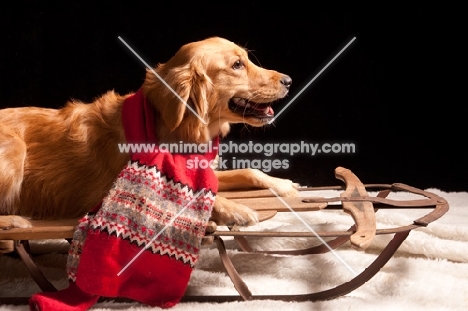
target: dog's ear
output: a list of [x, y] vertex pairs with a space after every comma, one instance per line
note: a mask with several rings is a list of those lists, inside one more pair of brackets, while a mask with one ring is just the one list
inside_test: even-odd
[[159, 65], [156, 71], [163, 82], [156, 76], [154, 72], [147, 70], [146, 79], [144, 86], [147, 94], [153, 104], [159, 112], [167, 128], [172, 132], [181, 126], [182, 122], [187, 129], [187, 133], [182, 136], [204, 142], [207, 138], [205, 117], [208, 112], [211, 86], [211, 81], [207, 75], [201, 62], [197, 60], [193, 60], [186, 64], [175, 66], [170, 63]]
[[192, 108], [196, 111], [198, 116], [201, 117], [206, 123], [206, 117], [209, 111], [210, 104], [214, 99], [213, 84], [206, 72], [207, 65], [202, 59], [192, 61], [190, 66], [191, 76], [191, 86], [189, 98], [189, 103]]
[[186, 110], [186, 103], [189, 97], [191, 86], [191, 81], [189, 73], [186, 69], [181, 67], [170, 68], [165, 64], [163, 64], [158, 66], [155, 71], [147, 70], [144, 86], [145, 92], [152, 105], [157, 109], [161, 116], [163, 121], [168, 129], [172, 131], [180, 125]]

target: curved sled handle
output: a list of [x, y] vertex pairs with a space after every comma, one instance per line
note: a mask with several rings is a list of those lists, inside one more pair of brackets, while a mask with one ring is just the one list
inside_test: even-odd
[[[376, 224], [374, 208], [371, 202], [362, 201], [356, 202], [349, 202], [343, 201], [342, 204], [344, 211], [352, 216], [356, 225], [356, 232], [350, 237], [351, 245], [358, 250], [364, 250], [371, 245], [376, 232]], [[366, 189], [357, 176], [348, 169], [341, 167], [337, 167], [335, 170], [335, 174], [336, 178], [346, 183], [346, 190], [340, 194], [340, 197], [367, 197], [368, 195]]]

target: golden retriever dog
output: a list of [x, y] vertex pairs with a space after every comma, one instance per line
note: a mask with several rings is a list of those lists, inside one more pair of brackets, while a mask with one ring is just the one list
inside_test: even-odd
[[[118, 143], [125, 143], [124, 130], [121, 121], [121, 110], [123, 102], [129, 95], [122, 96], [110, 91], [90, 103], [72, 101], [60, 109], [52, 109], [28, 107], [0, 109], [0, 228], [31, 226], [27, 218], [41, 219], [77, 218], [84, 215], [105, 196], [119, 173], [131, 156], [118, 150]], [[215, 37], [184, 45], [169, 61], [156, 67], [155, 71], [187, 103], [183, 102], [149, 69], [142, 87], [145, 96], [155, 108], [155, 122], [158, 126], [156, 135], [159, 143], [183, 142], [190, 143], [206, 143], [217, 136], [226, 136], [232, 123], [245, 123], [255, 127], [263, 126], [275, 116], [271, 104], [287, 95], [291, 82], [290, 77], [279, 72], [258, 67], [248, 59], [248, 54], [245, 49], [225, 39]], [[283, 196], [297, 196], [297, 185], [289, 180], [276, 178], [254, 169], [216, 171], [220, 191], [238, 188], [271, 188]], [[219, 224], [252, 224], [258, 221], [256, 211], [217, 195], [211, 217]], [[205, 122], [201, 121], [194, 113], [186, 108], [188, 104]]]

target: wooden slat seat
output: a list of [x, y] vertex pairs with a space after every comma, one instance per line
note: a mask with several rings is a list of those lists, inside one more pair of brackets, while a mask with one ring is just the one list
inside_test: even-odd
[[0, 230], [0, 240], [28, 240], [51, 239], [67, 239], [72, 238], [75, 230], [75, 228], [78, 223], [78, 219], [62, 219], [58, 220], [31, 220], [32, 226], [31, 228], [11, 228], [3, 230]]

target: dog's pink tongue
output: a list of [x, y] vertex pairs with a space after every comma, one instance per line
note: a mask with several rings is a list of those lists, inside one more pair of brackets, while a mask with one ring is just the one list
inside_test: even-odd
[[274, 113], [274, 111], [271, 106], [268, 106], [264, 107], [254, 107], [254, 109], [268, 115], [273, 115]]

